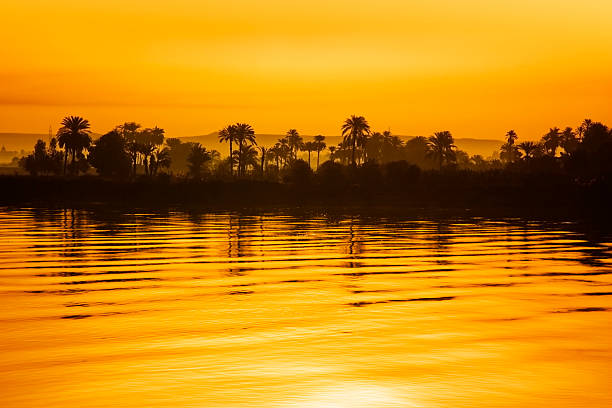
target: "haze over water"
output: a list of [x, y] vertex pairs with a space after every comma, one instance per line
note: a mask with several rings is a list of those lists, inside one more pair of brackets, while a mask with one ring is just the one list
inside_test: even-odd
[[261, 215], [161, 213], [27, 209], [15, 210], [0, 208], [0, 372], [2, 407], [256, 407], [516, 407], [520, 406], [603, 407], [612, 406], [612, 342], [610, 335], [612, 300], [611, 238], [587, 235], [580, 224], [473, 218], [382, 218], [362, 216], [293, 215], [278, 211]]

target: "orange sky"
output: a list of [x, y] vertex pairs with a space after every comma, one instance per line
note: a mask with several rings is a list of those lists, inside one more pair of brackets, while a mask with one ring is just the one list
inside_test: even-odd
[[537, 138], [551, 126], [576, 125], [585, 117], [612, 123], [612, 3], [608, 0], [367, 0], [220, 0], [130, 0], [20, 0], [0, 5], [3, 17], [0, 74], [0, 131], [47, 132], [50, 123], [55, 128], [63, 115], [74, 114], [90, 118], [95, 132], [103, 132], [124, 121], [138, 121], [144, 125], [165, 127], [169, 136], [204, 134], [236, 121], [250, 122], [260, 133], [283, 132], [291, 126], [306, 134], [338, 134], [341, 121], [352, 113], [365, 115], [375, 129], [391, 128], [395, 133], [413, 135], [448, 129], [457, 137], [500, 138], [512, 127], [524, 138]]

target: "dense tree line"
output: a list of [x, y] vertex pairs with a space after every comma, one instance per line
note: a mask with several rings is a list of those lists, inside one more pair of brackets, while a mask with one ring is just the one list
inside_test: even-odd
[[[551, 174], [564, 175], [580, 182], [589, 182], [612, 174], [612, 131], [602, 123], [586, 120], [576, 128], [552, 128], [538, 141], [520, 141], [516, 131], [509, 130], [499, 153], [487, 159], [479, 155], [470, 156], [456, 147], [452, 134], [448, 131], [435, 132], [431, 137], [415, 137], [405, 141], [388, 131], [373, 132], [364, 116], [351, 116], [341, 124], [342, 140], [338, 145], [327, 145], [325, 136], [319, 135], [306, 141], [296, 129], [291, 129], [271, 147], [258, 145], [255, 131], [251, 125], [244, 123], [231, 124], [219, 131], [219, 140], [228, 144], [228, 155], [224, 159], [218, 151], [208, 149], [198, 143], [186, 143], [176, 138], [165, 138], [165, 131], [158, 127], [146, 128], [135, 122], [126, 122], [94, 140], [87, 120], [77, 116], [70, 116], [63, 119], [56, 136], [47, 144], [41, 140], [36, 143], [33, 153], [21, 159], [20, 164], [31, 174], [77, 175], [88, 172], [91, 166], [101, 176], [119, 178], [173, 176], [224, 179], [255, 179], [293, 183], [309, 183], [316, 179], [322, 185], [332, 186], [341, 183], [374, 184], [379, 183], [392, 185], [400, 180], [415, 180], [422, 171], [436, 171], [446, 173], [459, 170]], [[319, 163], [323, 152], [329, 156], [329, 160]], [[308, 157], [307, 161], [300, 159], [299, 152]], [[316, 153], [316, 164], [312, 161]]]

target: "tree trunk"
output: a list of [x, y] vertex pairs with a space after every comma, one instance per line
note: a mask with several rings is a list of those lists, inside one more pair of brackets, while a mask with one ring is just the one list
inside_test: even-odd
[[64, 176], [66, 175], [67, 161], [68, 154], [68, 150], [69, 149], [65, 148], [64, 161], [63, 172]]
[[317, 171], [319, 167], [319, 162], [320, 150], [317, 150]]
[[352, 166], [355, 167], [356, 165], [355, 156], [356, 144], [356, 140], [354, 136], [353, 135], [352, 146]]
[[229, 162], [230, 166], [230, 176], [233, 176], [233, 152], [232, 139], [230, 138], [229, 148], [230, 152], [229, 158], [230, 158]]
[[308, 150], [308, 163], [310, 169], [311, 167], [311, 152], [312, 151]]

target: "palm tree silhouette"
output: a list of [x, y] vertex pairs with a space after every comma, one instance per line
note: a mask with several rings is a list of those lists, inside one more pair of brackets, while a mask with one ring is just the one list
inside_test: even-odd
[[341, 128], [344, 143], [352, 146], [352, 164], [355, 168], [356, 164], [355, 153], [357, 144], [362, 142], [370, 133], [370, 127], [366, 119], [362, 116], [352, 115], [350, 118], [346, 119]]
[[328, 149], [330, 152], [330, 159], [333, 163], [335, 159], [335, 158], [334, 154], [336, 150], [336, 146], [332, 146], [334, 145], [330, 146], [329, 145]]
[[312, 141], [307, 142], [303, 143], [302, 147], [302, 151], [303, 150], [308, 152], [308, 164], [311, 169], [311, 152], [316, 150], [316, 143]]
[[229, 153], [230, 175], [234, 174], [233, 173], [233, 145], [235, 134], [235, 130], [236, 130], [234, 125], [229, 125], [218, 132], [218, 137], [220, 142], [229, 142]]
[[262, 177], [265, 173], [265, 163], [270, 153], [270, 149], [265, 148], [264, 146], [259, 146], [258, 148], [261, 153], [261, 163], [260, 168]]
[[438, 161], [440, 170], [441, 170], [444, 163], [449, 163], [455, 160], [455, 153], [454, 149], [456, 148], [452, 134], [448, 131], [444, 131], [440, 132], [435, 132], [434, 135], [429, 137], [427, 142], [428, 150], [428, 155]]
[[518, 136], [514, 130], [509, 130], [506, 134], [506, 141], [509, 145], [513, 145], [516, 140], [518, 137]]
[[88, 120], [78, 116], [68, 116], [63, 118], [60, 129], [58, 129], [57, 136], [60, 148], [65, 148], [63, 172], [65, 176], [66, 170], [67, 157], [69, 152], [72, 154], [72, 163], [74, 163], [77, 153], [81, 153], [83, 149], [87, 148], [91, 144], [90, 129], [90, 124]]
[[567, 154], [571, 154], [578, 148], [579, 144], [579, 140], [576, 134], [571, 127], [566, 127], [561, 134], [561, 140], [560, 144]]
[[326, 137], [321, 135], [317, 135], [314, 137], [315, 149], [317, 153], [317, 171], [319, 167], [319, 162], [320, 152], [326, 148], [326, 143], [324, 142], [325, 138]]
[[238, 144], [238, 175], [241, 176], [244, 165], [243, 164], [243, 146], [249, 146], [252, 144], [256, 145], [255, 133], [251, 125], [244, 123], [236, 123], [234, 126], [235, 134], [234, 139]]
[[254, 168], [258, 168], [258, 154], [256, 149], [251, 145], [244, 145], [242, 149], [241, 156], [241, 172], [242, 176], [249, 167]]
[[518, 148], [523, 151], [525, 156], [525, 160], [528, 160], [533, 157], [535, 153], [539, 148], [538, 144], [534, 142], [530, 141], [526, 141], [521, 143], [517, 145]]
[[138, 133], [141, 125], [134, 122], [125, 122], [125, 123], [116, 127], [116, 129], [123, 137], [126, 141], [126, 147], [131, 159], [132, 163], [133, 170], [132, 172], [135, 177], [136, 173], [136, 168], [137, 162], [141, 149], [138, 138]]
[[294, 160], [297, 159], [297, 152], [301, 149], [303, 144], [303, 140], [296, 129], [289, 129], [286, 134], [287, 143], [291, 150]]
[[577, 129], [577, 132], [580, 139], [581, 139], [585, 136], [584, 135], [589, 129], [592, 125], [593, 123], [591, 119], [584, 119], [584, 120], [581, 124]]
[[553, 128], [550, 128], [548, 133], [544, 135], [542, 139], [543, 141], [543, 146], [547, 153], [553, 157], [556, 155], [556, 151], [560, 145], [561, 141], [561, 137], [560, 130], [557, 126]]

